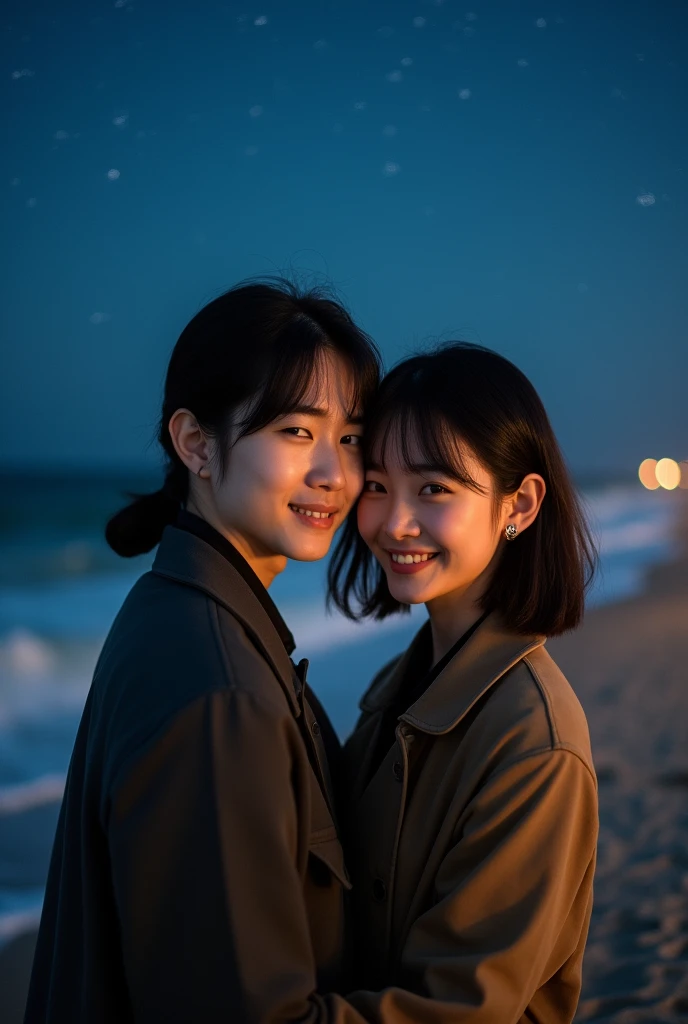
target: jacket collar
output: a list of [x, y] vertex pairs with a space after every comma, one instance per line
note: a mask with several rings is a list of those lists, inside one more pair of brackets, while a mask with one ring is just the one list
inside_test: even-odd
[[301, 714], [301, 685], [283, 642], [270, 616], [252, 588], [237, 569], [218, 551], [199, 536], [173, 526], [167, 526], [164, 532], [151, 570], [158, 575], [201, 590], [231, 613], [241, 624], [271, 666], [283, 688], [297, 717]]
[[[474, 634], [430, 685], [421, 696], [400, 718], [422, 732], [438, 735], [451, 731], [483, 695], [509, 670], [532, 651], [545, 643], [545, 637], [540, 635], [525, 636], [506, 630], [495, 613], [487, 617]], [[414, 652], [430, 630], [430, 623], [426, 622], [406, 652], [391, 670], [378, 679], [364, 696], [360, 705], [362, 710], [370, 712], [380, 711], [390, 704], [399, 690]]]

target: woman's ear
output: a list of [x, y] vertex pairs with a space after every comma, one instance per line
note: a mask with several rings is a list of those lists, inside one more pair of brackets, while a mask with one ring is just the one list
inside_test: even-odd
[[189, 410], [181, 408], [175, 411], [169, 422], [168, 429], [175, 449], [180, 459], [191, 473], [203, 479], [208, 479], [210, 475], [209, 460], [209, 447], [207, 439], [194, 415]]
[[502, 527], [506, 528], [511, 525], [516, 528], [517, 533], [521, 533], [535, 521], [546, 493], [546, 485], [544, 479], [538, 474], [532, 473], [525, 476], [518, 490], [507, 500], [506, 507], [507, 514]]

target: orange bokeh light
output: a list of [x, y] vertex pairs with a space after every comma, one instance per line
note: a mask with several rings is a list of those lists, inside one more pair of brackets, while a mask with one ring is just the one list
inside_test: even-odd
[[655, 475], [657, 480], [662, 487], [668, 490], [674, 490], [678, 485], [681, 478], [681, 471], [676, 461], [669, 458], [663, 458], [657, 464], [655, 468]]
[[688, 459], [679, 463], [680, 475], [679, 488], [688, 490]]
[[651, 490], [657, 489], [660, 485], [656, 475], [657, 460], [651, 459], [645, 459], [641, 464], [638, 471], [639, 478], [644, 487]]

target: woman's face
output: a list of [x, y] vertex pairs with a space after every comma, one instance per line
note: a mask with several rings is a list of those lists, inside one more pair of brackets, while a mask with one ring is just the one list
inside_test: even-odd
[[301, 410], [274, 421], [255, 433], [242, 437], [229, 451], [225, 476], [221, 478], [213, 468], [210, 482], [214, 515], [201, 510], [235, 545], [266, 584], [283, 569], [287, 558], [305, 561], [318, 560], [327, 554], [335, 531], [340, 526], [361, 491], [364, 475], [360, 444], [362, 430], [359, 419], [352, 420], [348, 414], [352, 380], [349, 368], [340, 357], [330, 352], [323, 354], [320, 384], [307, 393]]
[[465, 467], [484, 492], [479, 493], [460, 484], [445, 473], [426, 465], [422, 451], [411, 449], [413, 471], [408, 470], [393, 439], [386, 452], [386, 469], [375, 463], [375, 452], [366, 473], [364, 488], [358, 507], [358, 524], [361, 535], [384, 569], [392, 597], [403, 604], [432, 604], [446, 598], [476, 601], [484, 590], [499, 546], [506, 520], [506, 510], [495, 513], [493, 480], [486, 469], [468, 454], [464, 456]]

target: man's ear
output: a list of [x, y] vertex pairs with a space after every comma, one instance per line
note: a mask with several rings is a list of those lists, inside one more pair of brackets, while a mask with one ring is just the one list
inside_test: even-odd
[[210, 478], [209, 455], [209, 446], [208, 441], [195, 416], [187, 409], [182, 408], [175, 411], [170, 420], [168, 426], [171, 439], [178, 456], [193, 475], [206, 479]]

